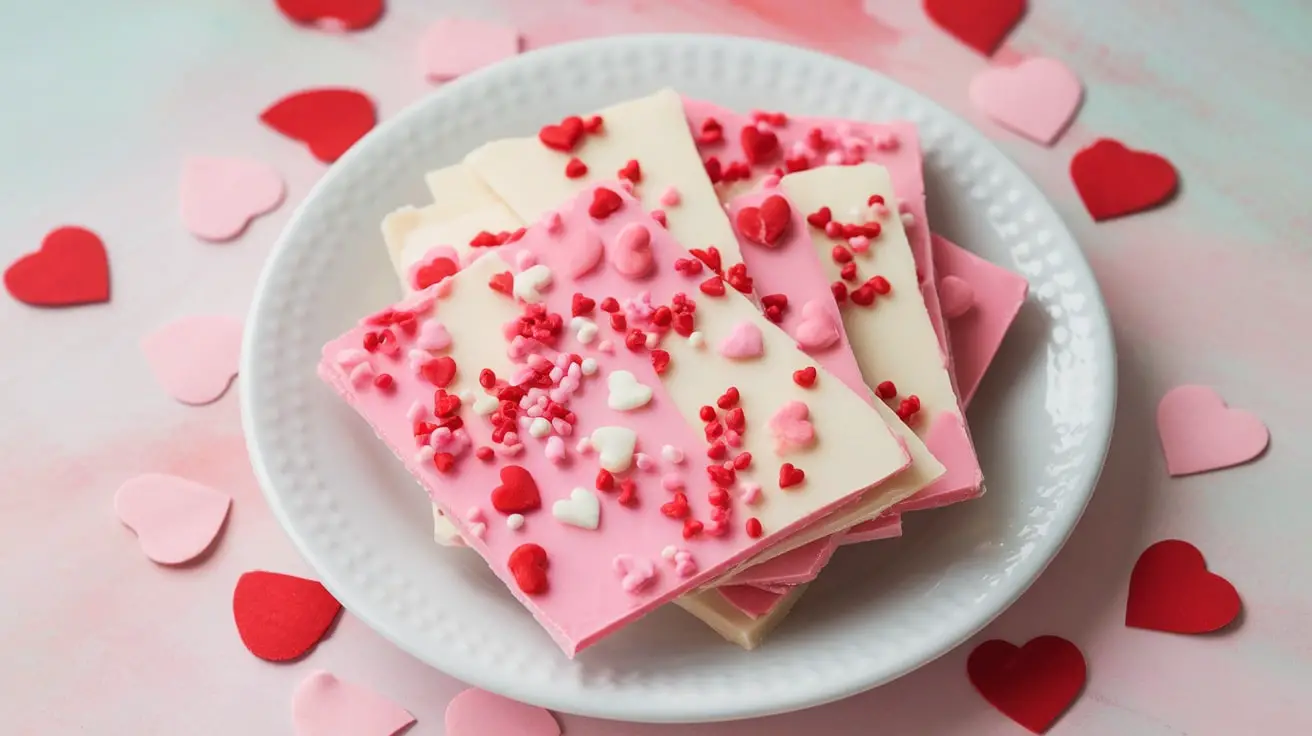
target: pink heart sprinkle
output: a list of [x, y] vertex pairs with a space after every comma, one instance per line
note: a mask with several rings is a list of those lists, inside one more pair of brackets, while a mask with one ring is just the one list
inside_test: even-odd
[[975, 296], [973, 287], [966, 281], [956, 276], [949, 275], [939, 281], [937, 290], [942, 316], [948, 319], [955, 319], [967, 314], [975, 305]]
[[174, 565], [193, 560], [209, 548], [222, 528], [231, 504], [230, 497], [216, 489], [179, 477], [161, 474], [145, 474], [127, 481], [116, 492], [114, 502], [116, 512], [120, 520], [137, 534], [143, 553], [150, 559], [161, 564]]
[[650, 243], [651, 237], [650, 231], [643, 223], [633, 222], [625, 226], [619, 233], [608, 252], [609, 263], [618, 273], [628, 279], [639, 279], [650, 274], [654, 267], [654, 259]]
[[722, 356], [735, 360], [742, 360], [760, 357], [763, 353], [763, 336], [761, 330], [754, 322], [744, 321], [735, 326], [729, 336], [719, 344], [719, 351]]
[[286, 187], [277, 171], [261, 161], [245, 158], [190, 157], [184, 163], [180, 189], [180, 204], [182, 221], [189, 232], [205, 240], [217, 242], [232, 240], [241, 234], [252, 219], [275, 209], [283, 202]]
[[1250, 412], [1229, 408], [1214, 390], [1206, 386], [1184, 385], [1170, 390], [1160, 401], [1157, 413], [1157, 423], [1169, 474], [1173, 476], [1187, 475], [1225, 468], [1244, 463], [1262, 455], [1269, 442], [1269, 432], [1261, 420]]
[[810, 300], [805, 303], [801, 311], [802, 318], [794, 330], [794, 337], [803, 349], [809, 351], [818, 351], [831, 347], [839, 342], [841, 337], [836, 316], [832, 307], [833, 301], [829, 299], [828, 304], [819, 300]]
[[293, 695], [292, 706], [293, 729], [296, 736], [343, 736], [347, 734], [369, 734], [377, 736], [391, 736], [416, 721], [411, 714], [375, 692], [358, 685], [344, 681], [325, 671], [316, 671], [307, 676], [297, 687]]
[[445, 727], [447, 736], [485, 736], [505, 734], [519, 736], [560, 736], [561, 730], [551, 713], [543, 709], [521, 703], [475, 688], [471, 688], [460, 693], [448, 704], [445, 716]]
[[1068, 67], [1054, 59], [1031, 57], [1012, 67], [990, 67], [979, 72], [970, 83], [969, 96], [975, 106], [1002, 125], [1037, 142], [1048, 145], [1055, 141], [1070, 123], [1079, 107], [1083, 92], [1080, 80]]
[[447, 81], [518, 54], [521, 44], [520, 33], [515, 29], [475, 19], [454, 17], [438, 20], [426, 30], [420, 41], [420, 55], [422, 70], [426, 78], [435, 81]]
[[761, 500], [762, 494], [762, 489], [760, 485], [755, 483], [743, 483], [740, 487], [740, 499], [746, 505], [751, 506], [755, 505]]
[[433, 318], [422, 323], [416, 341], [417, 347], [426, 350], [441, 351], [447, 349], [451, 343], [451, 336], [442, 323]]
[[644, 589], [654, 582], [657, 575], [655, 565], [649, 560], [626, 554], [620, 554], [615, 557], [612, 564], [614, 569], [621, 577], [621, 586], [624, 591], [630, 593], [636, 593]]
[[572, 279], [578, 279], [590, 273], [600, 264], [605, 253], [603, 242], [596, 233], [589, 231], [581, 235], [569, 250], [568, 261], [565, 267], [565, 273]]
[[140, 344], [151, 372], [169, 395], [184, 403], [198, 405], [214, 402], [225, 393], [237, 373], [241, 350], [242, 324], [229, 316], [187, 316], [174, 321], [143, 337]]
[[775, 440], [775, 454], [783, 455], [808, 446], [814, 441], [814, 428], [809, 419], [809, 408], [803, 401], [789, 401], [779, 408], [769, 421], [768, 426]]

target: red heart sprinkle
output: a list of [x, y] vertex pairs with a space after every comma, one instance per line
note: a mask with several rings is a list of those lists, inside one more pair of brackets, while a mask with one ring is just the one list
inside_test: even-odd
[[682, 533], [683, 539], [690, 539], [703, 531], [704, 526], [701, 522], [694, 519], [687, 519], [684, 523]]
[[722, 409], [728, 409], [737, 405], [740, 399], [740, 392], [736, 387], [730, 386], [717, 400], [717, 406]]
[[829, 207], [822, 207], [818, 210], [808, 215], [806, 219], [810, 225], [816, 228], [822, 229], [832, 220], [832, 214]]
[[579, 116], [569, 116], [556, 125], [546, 125], [539, 130], [539, 140], [549, 148], [563, 152], [568, 152], [573, 150], [584, 133], [584, 122]]
[[701, 283], [699, 286], [701, 292], [710, 296], [719, 297], [725, 294], [725, 288], [723, 280], [720, 276], [712, 276]]
[[733, 468], [726, 468], [722, 465], [716, 464], [706, 466], [707, 475], [713, 483], [720, 487], [728, 487], [733, 485], [736, 479], [736, 474]]
[[595, 219], [604, 220], [622, 207], [623, 202], [620, 196], [612, 190], [604, 187], [598, 187], [594, 192], [589, 211], [590, 216]]
[[654, 371], [658, 375], [663, 375], [667, 369], [670, 362], [670, 355], [666, 350], [656, 349], [651, 352], [652, 363]]
[[[440, 388], [435, 392], [434, 401], [434, 413], [440, 419], [448, 418], [456, 415], [460, 410], [462, 403], [459, 395], [446, 392], [444, 389]], [[451, 370], [454, 375], [454, 364]]]
[[494, 274], [489, 280], [489, 287], [493, 290], [508, 296], [513, 296], [513, 274], [509, 271]]
[[584, 176], [588, 173], [588, 167], [584, 162], [576, 157], [573, 157], [567, 163], [565, 169], [565, 176], [572, 179]]
[[1056, 636], [1038, 636], [1019, 648], [1004, 640], [988, 640], [977, 646], [968, 657], [967, 672], [972, 684], [988, 702], [1009, 718], [1034, 733], [1043, 733], [1062, 715], [1083, 689], [1086, 679], [1086, 664], [1080, 650], [1071, 642]]
[[745, 451], [737, 455], [733, 460], [733, 465], [736, 470], [743, 470], [747, 468], [751, 465], [753, 459], [751, 453]]
[[324, 163], [333, 163], [356, 142], [373, 128], [377, 121], [375, 105], [371, 99], [355, 89], [323, 88], [301, 91], [283, 98], [262, 112], [259, 120], [283, 135], [306, 143], [314, 157]]
[[726, 279], [728, 283], [741, 293], [748, 294], [752, 291], [754, 282], [747, 272], [747, 268], [745, 264], [739, 263], [729, 268], [726, 275]]
[[714, 118], [706, 118], [701, 125], [700, 133], [698, 137], [698, 143], [705, 145], [715, 144], [723, 141], [723, 129], [719, 121]]
[[746, 521], [745, 530], [749, 538], [755, 539], [761, 537], [763, 533], [762, 523], [756, 517], [751, 517]]
[[451, 453], [442, 452], [434, 454], [434, 464], [436, 469], [441, 473], [447, 473], [454, 467], [455, 459]]
[[770, 294], [761, 297], [761, 302], [764, 307], [777, 307], [781, 309], [788, 307], [788, 300], [787, 295], [780, 293]]
[[809, 388], [814, 385], [817, 377], [817, 372], [814, 366], [810, 366], [793, 372], [793, 382], [804, 388]]
[[865, 284], [851, 292], [851, 298], [853, 302], [859, 305], [868, 307], [874, 303], [876, 297], [876, 293], [873, 287], [869, 284]]
[[587, 297], [580, 293], [575, 293], [572, 298], [571, 307], [572, 316], [581, 316], [591, 314], [595, 308], [596, 304], [595, 300]]
[[1019, 22], [1026, 9], [1026, 0], [924, 0], [924, 9], [931, 20], [963, 43], [975, 49], [986, 56], [991, 56], [1013, 27]]
[[502, 514], [522, 513], [538, 509], [542, 505], [538, 488], [531, 474], [521, 466], [508, 465], [502, 467], [499, 472], [501, 484], [492, 491], [491, 500], [493, 507]]
[[673, 519], [682, 519], [687, 517], [690, 511], [686, 495], [682, 492], [676, 492], [672, 501], [663, 504], [660, 508], [662, 514]]
[[859, 277], [857, 265], [854, 261], [844, 264], [840, 270], [840, 277], [849, 282], [856, 282]]
[[457, 367], [456, 362], [449, 356], [441, 356], [423, 364], [421, 368], [422, 374], [430, 383], [441, 388], [448, 386], [454, 378]]
[[626, 479], [620, 482], [620, 486], [621, 492], [618, 497], [617, 501], [622, 505], [628, 507], [637, 507], [638, 501], [636, 494], [636, 483], [632, 480]]
[[416, 269], [414, 279], [414, 286], [416, 290], [421, 290], [438, 283], [444, 279], [455, 274], [459, 271], [459, 266], [451, 259], [447, 257], [438, 257]]
[[626, 179], [635, 184], [640, 183], [642, 179], [641, 169], [638, 160], [629, 160], [622, 169], [619, 170], [617, 174], [618, 178]]
[[95, 233], [79, 227], [65, 226], [52, 231], [45, 236], [38, 251], [22, 256], [7, 268], [4, 274], [5, 287], [14, 298], [21, 302], [35, 306], [70, 306], [106, 302], [110, 296], [109, 267], [107, 254], [102, 241]]
[[725, 425], [731, 430], [741, 432], [745, 429], [745, 415], [742, 407], [735, 407], [726, 414], [725, 421]]
[[1164, 540], [1149, 547], [1140, 555], [1131, 575], [1125, 622], [1130, 627], [1176, 633], [1195, 634], [1216, 631], [1232, 623], [1239, 614], [1242, 604], [1235, 587], [1224, 578], [1208, 571], [1203, 555], [1192, 544], [1179, 540]]
[[1071, 161], [1070, 174], [1085, 206], [1095, 221], [1101, 221], [1146, 210], [1166, 202], [1174, 195], [1179, 184], [1175, 167], [1165, 158], [1154, 153], [1132, 150], [1115, 140], [1103, 138], [1077, 153]]
[[584, 128], [587, 133], [592, 134], [597, 134], [602, 130], [604, 123], [602, 116], [598, 115], [591, 115], [584, 123]]
[[611, 491], [614, 487], [614, 475], [605, 469], [600, 469], [595, 480], [595, 485], [598, 490], [605, 491]]
[[740, 137], [740, 142], [744, 153], [749, 162], [753, 165], [765, 163], [779, 153], [779, 144], [777, 135], [772, 131], [763, 132], [752, 125], [743, 127]]
[[304, 25], [333, 26], [352, 31], [366, 29], [376, 24], [383, 14], [385, 7], [384, 0], [276, 0], [277, 7], [293, 22]]
[[307, 653], [321, 640], [333, 623], [341, 609], [340, 603], [318, 582], [294, 576], [264, 571], [250, 571], [241, 575], [233, 592], [233, 615], [242, 642], [252, 654], [265, 660], [279, 662], [293, 660]]
[[836, 281], [831, 284], [831, 292], [836, 302], [841, 304], [847, 300], [848, 296], [848, 290], [846, 285], [840, 281]]
[[691, 249], [689, 252], [697, 258], [713, 271], [719, 273], [722, 266], [722, 261], [720, 251], [714, 246], [710, 246], [705, 249]]
[[795, 486], [801, 484], [805, 478], [805, 472], [801, 469], [796, 467], [790, 463], [784, 463], [781, 467], [779, 473], [779, 485], [781, 489]]
[[540, 545], [529, 543], [516, 547], [509, 556], [507, 566], [521, 591], [529, 595], [538, 595], [546, 592], [548, 588], [548, 580], [546, 571], [549, 566], [549, 560], [546, 552]]
[[791, 209], [786, 199], [778, 195], [772, 195], [764, 200], [759, 207], [747, 207], [740, 209], [735, 219], [736, 227], [743, 238], [751, 242], [773, 248], [786, 232], [791, 220]]

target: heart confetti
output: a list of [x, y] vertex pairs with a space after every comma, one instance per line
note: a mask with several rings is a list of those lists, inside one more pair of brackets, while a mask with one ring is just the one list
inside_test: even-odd
[[1207, 633], [1221, 629], [1233, 622], [1240, 612], [1242, 604], [1236, 589], [1227, 579], [1208, 571], [1204, 557], [1192, 544], [1179, 540], [1164, 540], [1149, 547], [1141, 554], [1132, 571], [1126, 611], [1126, 626], [1174, 633], [1191, 634]]
[[1071, 161], [1070, 174], [1085, 206], [1096, 222], [1136, 213], [1155, 207], [1168, 201], [1176, 192], [1179, 179], [1173, 166], [1166, 158], [1153, 153], [1131, 150], [1118, 141], [1103, 138], [1078, 152]]
[[559, 725], [551, 713], [544, 709], [517, 702], [477, 688], [470, 688], [456, 695], [448, 705], [445, 715], [446, 736], [488, 736], [492, 734], [513, 734], [517, 736], [558, 736], [562, 733]]
[[371, 27], [381, 19], [385, 9], [384, 0], [275, 0], [278, 7], [291, 21], [304, 25], [318, 25], [322, 30], [335, 31], [354, 31]]
[[211, 546], [224, 524], [231, 506], [231, 497], [217, 490], [181, 477], [161, 474], [146, 474], [127, 481], [116, 492], [114, 502], [115, 511], [122, 523], [135, 532], [143, 553], [150, 559], [160, 564], [173, 565], [185, 563], [198, 557]]
[[249, 571], [240, 576], [233, 594], [233, 613], [238, 632], [244, 644], [252, 654], [265, 660], [279, 662], [297, 659], [311, 650], [323, 637], [336, 619], [341, 609], [340, 603], [318, 582], [294, 576], [264, 571]]
[[416, 721], [413, 715], [380, 695], [366, 688], [340, 679], [326, 671], [314, 671], [297, 686], [293, 695], [292, 706], [293, 731], [298, 736], [391, 736]]
[[970, 83], [969, 94], [972, 103], [990, 117], [1005, 127], [1044, 145], [1051, 145], [1067, 127], [1077, 112], [1083, 95], [1081, 80], [1065, 65], [1054, 59], [1034, 57], [1024, 60], [1015, 66], [986, 68], [977, 74]]
[[1261, 420], [1253, 413], [1229, 408], [1215, 391], [1206, 386], [1184, 385], [1169, 390], [1158, 403], [1157, 424], [1169, 475], [1178, 476], [1205, 472], [1230, 467], [1250, 461], [1263, 453], [1269, 442], [1269, 432]]
[[52, 231], [45, 236], [38, 251], [22, 256], [7, 268], [4, 274], [4, 285], [14, 299], [33, 306], [58, 307], [108, 302], [110, 295], [109, 266], [107, 254], [101, 239], [92, 231], [77, 226], [65, 226]]
[[283, 180], [272, 167], [260, 161], [245, 158], [191, 157], [184, 164], [180, 190], [180, 206], [183, 223], [189, 232], [204, 240], [218, 242], [232, 240], [241, 234], [252, 219], [275, 209], [283, 202], [285, 191]]
[[151, 372], [169, 395], [186, 404], [201, 405], [216, 401], [226, 392], [238, 370], [242, 337], [242, 325], [236, 318], [215, 315], [188, 316], [174, 321], [143, 337], [140, 344]]
[[924, 0], [924, 10], [931, 20], [957, 39], [986, 56], [991, 56], [1015, 25], [1020, 21], [1026, 10], [1026, 0]]
[[968, 657], [967, 671], [970, 681], [987, 701], [1009, 718], [1034, 733], [1043, 733], [1063, 714], [1083, 689], [1086, 679], [1086, 664], [1080, 650], [1070, 642], [1058, 636], [1038, 636], [1019, 648], [1004, 640], [988, 640], [977, 646]]
[[363, 93], [352, 89], [332, 88], [303, 90], [283, 98], [262, 112], [260, 118], [265, 124], [287, 137], [304, 142], [316, 158], [323, 163], [333, 163], [356, 142], [373, 128], [378, 120], [374, 102]]
[[521, 49], [521, 33], [516, 29], [471, 18], [443, 18], [431, 25], [425, 32], [420, 41], [420, 56], [423, 73], [429, 79], [435, 81], [447, 81], [516, 55]]

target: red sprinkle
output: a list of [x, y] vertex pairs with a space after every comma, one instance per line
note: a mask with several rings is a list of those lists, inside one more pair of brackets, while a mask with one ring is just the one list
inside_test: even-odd
[[707, 452], [708, 457], [715, 460], [722, 459], [727, 454], [727, 445], [721, 440], [717, 440], [709, 446]]
[[716, 297], [723, 296], [726, 292], [723, 280], [720, 276], [713, 276], [699, 284], [699, 290], [706, 295]]
[[490, 462], [494, 457], [494, 452], [492, 448], [487, 446], [480, 446], [475, 452], [476, 458], [484, 462]]
[[447, 473], [454, 467], [455, 459], [452, 454], [443, 452], [435, 454], [434, 459], [434, 464], [437, 470], [442, 473]]
[[567, 163], [565, 169], [565, 174], [567, 178], [574, 179], [584, 177], [588, 172], [588, 167], [583, 161], [576, 157], [573, 157]]
[[878, 194], [873, 194], [868, 198], [867, 205], [869, 206], [873, 206], [877, 204], [884, 204], [885, 200], [883, 196]]
[[616, 313], [620, 308], [618, 301], [613, 297], [605, 297], [600, 304], [601, 310], [608, 313]]
[[752, 165], [764, 164], [779, 153], [779, 143], [777, 135], [772, 131], [762, 132], [754, 126], [745, 126], [740, 135], [740, 143], [745, 156]]
[[724, 425], [719, 422], [714, 420], [707, 423], [704, 429], [704, 434], [707, 441], [711, 442], [716, 440], [722, 436], [725, 430]]
[[729, 493], [722, 488], [713, 488], [708, 494], [708, 501], [714, 506], [723, 508], [729, 506], [731, 501]]
[[[628, 349], [635, 352], [644, 349], [646, 345], [646, 334], [642, 331], [636, 328], [629, 331], [625, 338], [625, 344]], [[623, 315], [614, 315], [611, 317], [617, 317]]]
[[382, 373], [376, 376], [373, 382], [376, 387], [382, 390], [387, 391], [391, 390], [394, 386], [394, 379], [390, 374]]
[[634, 507], [638, 505], [638, 500], [636, 494], [636, 483], [630, 479], [626, 479], [620, 482], [621, 492], [617, 500], [622, 505], [628, 507]]
[[836, 302], [841, 303], [845, 302], [848, 297], [848, 290], [846, 285], [840, 281], [836, 281], [831, 284], [831, 292]]
[[510, 271], [506, 271], [494, 275], [489, 279], [488, 286], [493, 290], [508, 296], [513, 295], [513, 276]]
[[701, 261], [696, 259], [682, 258], [677, 258], [674, 263], [674, 267], [677, 272], [690, 276], [698, 274], [703, 270], [703, 265]]
[[804, 481], [805, 477], [805, 472], [801, 469], [796, 467], [790, 463], [784, 463], [781, 467], [779, 473], [779, 485], [781, 489], [792, 487], [798, 485]]
[[729, 268], [726, 274], [726, 279], [730, 285], [740, 292], [746, 294], [752, 293], [753, 285], [753, 280], [748, 274], [746, 264], [739, 263]]
[[814, 385], [817, 377], [817, 372], [814, 366], [810, 366], [793, 372], [793, 382], [804, 388], [809, 388]]
[[717, 274], [721, 272], [722, 260], [720, 252], [715, 246], [710, 246], [705, 249], [690, 249], [689, 252]]
[[825, 228], [832, 219], [832, 213], [829, 207], [822, 207], [816, 211], [807, 215], [807, 220], [810, 225], [817, 228]]
[[702, 522], [692, 519], [685, 520], [685, 521], [682, 533], [684, 539], [689, 539], [700, 534], [704, 528]]
[[841, 278], [849, 282], [855, 282], [858, 278], [857, 265], [854, 261], [844, 264], [840, 271]]
[[736, 406], [740, 399], [740, 392], [736, 387], [730, 386], [717, 400], [717, 406], [722, 409], [728, 409]]
[[876, 395], [883, 400], [888, 400], [896, 397], [897, 391], [895, 384], [891, 381], [886, 380], [879, 383], [876, 388]]
[[493, 370], [485, 368], [480, 371], [478, 382], [483, 389], [489, 389], [493, 388], [496, 382], [496, 377]]
[[873, 287], [868, 283], [856, 289], [851, 294], [852, 301], [857, 304], [863, 306], [869, 306], [873, 304], [876, 297], [876, 293]]
[[723, 142], [723, 129], [721, 124], [714, 118], [706, 118], [702, 124], [700, 134], [698, 138], [698, 142], [704, 145], [708, 145]]
[[761, 537], [763, 533], [762, 523], [755, 517], [751, 517], [746, 521], [745, 530], [749, 537], [755, 539]]
[[753, 458], [750, 452], [742, 452], [733, 459], [733, 464], [736, 470], [744, 470], [750, 466]]
[[572, 298], [571, 307], [572, 316], [581, 316], [591, 314], [595, 308], [596, 304], [595, 300], [587, 297], [580, 293], [575, 293]]
[[723, 173], [722, 166], [718, 158], [713, 156], [708, 158], [704, 161], [704, 167], [709, 178], [713, 185], [723, 180]]
[[546, 592], [549, 586], [546, 571], [549, 565], [549, 560], [546, 552], [540, 545], [528, 543], [519, 546], [510, 554], [507, 565], [521, 591], [529, 595], [538, 595]]
[[595, 485], [598, 491], [611, 491], [614, 487], [615, 480], [613, 475], [608, 471], [604, 469], [600, 469], [595, 480]]
[[887, 295], [891, 290], [891, 284], [884, 276], [875, 276], [867, 282], [878, 295]]
[[853, 258], [851, 251], [846, 247], [840, 244], [833, 246], [831, 254], [833, 260], [837, 263], [843, 264], [850, 263]]
[[736, 479], [736, 474], [732, 467], [726, 469], [723, 465], [715, 464], [706, 466], [707, 475], [715, 485], [726, 488], [732, 486]]
[[589, 214], [593, 219], [604, 220], [620, 209], [624, 203], [621, 197], [614, 191], [605, 187], [599, 187], [593, 191], [593, 198], [589, 208]]
[[673, 519], [684, 519], [689, 515], [690, 511], [686, 495], [682, 492], [676, 492], [672, 501], [663, 504], [660, 508], [662, 514]]
[[651, 350], [652, 365], [654, 370], [657, 375], [663, 375], [669, 365], [670, 359], [670, 355], [667, 351], [660, 349]]
[[569, 152], [576, 146], [584, 131], [584, 122], [579, 116], [569, 116], [556, 125], [547, 125], [542, 127], [539, 132], [539, 139], [547, 147], [558, 151]]
[[737, 407], [728, 412], [725, 419], [725, 424], [727, 428], [741, 433], [745, 427], [745, 415], [742, 407]]
[[623, 168], [618, 171], [617, 176], [619, 178], [628, 180], [635, 184], [640, 183], [642, 179], [642, 175], [639, 163], [635, 158], [627, 162]]
[[616, 331], [623, 331], [627, 329], [627, 320], [625, 315], [618, 312], [610, 313], [610, 324], [612, 329]]
[[590, 134], [597, 134], [601, 132], [604, 122], [603, 118], [599, 115], [592, 115], [584, 123], [584, 130]]
[[704, 422], [710, 422], [716, 419], [716, 412], [714, 408], [708, 405], [704, 405], [699, 410], [699, 417]]

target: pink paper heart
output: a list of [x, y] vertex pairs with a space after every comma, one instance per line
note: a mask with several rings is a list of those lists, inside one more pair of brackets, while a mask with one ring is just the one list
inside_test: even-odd
[[741, 360], [756, 358], [763, 354], [763, 336], [759, 327], [753, 322], [748, 321], [737, 324], [729, 335], [719, 345], [719, 353], [728, 359]]
[[326, 671], [316, 671], [307, 676], [297, 687], [293, 695], [292, 706], [293, 729], [296, 736], [391, 736], [416, 721], [410, 713], [378, 694], [361, 686], [341, 680]]
[[476, 688], [471, 688], [460, 693], [448, 704], [445, 715], [446, 736], [488, 736], [502, 734], [520, 736], [561, 736], [560, 726], [548, 710], [517, 702]]
[[425, 31], [420, 43], [420, 56], [423, 73], [429, 79], [435, 81], [447, 81], [519, 53], [521, 42], [519, 32], [515, 29], [475, 19], [463, 18], [443, 18], [432, 25]]
[[249, 158], [191, 157], [184, 162], [180, 191], [181, 216], [185, 227], [196, 236], [205, 240], [219, 242], [231, 240], [241, 234], [252, 219], [275, 209], [283, 202], [286, 188], [278, 172], [263, 162]]
[[1184, 385], [1172, 389], [1164, 395], [1158, 406], [1157, 423], [1169, 474], [1179, 476], [1216, 470], [1244, 463], [1262, 455], [1269, 442], [1269, 432], [1261, 420], [1253, 413], [1229, 408], [1221, 397], [1210, 387], [1195, 385]]
[[600, 264], [605, 253], [602, 241], [596, 233], [589, 231], [582, 234], [575, 246], [570, 250], [566, 267], [566, 275], [573, 279], [577, 279], [590, 273]]
[[643, 223], [633, 222], [625, 226], [620, 232], [608, 251], [609, 262], [616, 271], [628, 279], [638, 279], [646, 276], [653, 270], [654, 260], [650, 243], [651, 235], [649, 229]]
[[821, 300], [809, 300], [803, 306], [801, 312], [802, 319], [795, 328], [794, 337], [803, 349], [809, 351], [823, 350], [838, 343], [841, 336], [839, 331], [837, 319], [832, 308]]
[[783, 455], [810, 446], [814, 440], [814, 428], [809, 419], [809, 407], [802, 401], [789, 401], [782, 405], [770, 419], [767, 426], [775, 440], [775, 454]]
[[1062, 63], [1054, 59], [1031, 57], [1012, 67], [989, 67], [978, 73], [971, 82], [969, 92], [972, 103], [1003, 126], [1045, 145], [1051, 145], [1073, 119], [1082, 99], [1082, 86], [1078, 77]]
[[937, 293], [942, 316], [947, 319], [956, 319], [970, 311], [975, 306], [975, 293], [971, 284], [956, 276], [947, 276], [938, 281]]
[[241, 350], [242, 326], [238, 320], [227, 316], [201, 315], [178, 319], [143, 337], [140, 345], [152, 373], [169, 395], [184, 403], [198, 405], [213, 402], [223, 395], [237, 373]]
[[195, 558], [209, 548], [223, 526], [231, 504], [230, 497], [216, 489], [179, 477], [161, 474], [146, 474], [127, 481], [116, 492], [114, 502], [116, 513], [122, 523], [135, 532], [143, 552], [150, 560], [167, 565], [182, 564]]

